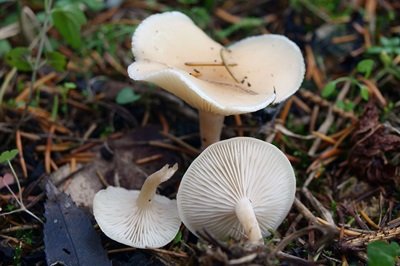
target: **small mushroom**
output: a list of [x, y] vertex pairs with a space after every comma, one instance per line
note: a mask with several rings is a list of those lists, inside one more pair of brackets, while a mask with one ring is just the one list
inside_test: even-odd
[[132, 79], [152, 82], [181, 98], [199, 111], [201, 139], [204, 147], [219, 140], [225, 116], [251, 112], [261, 109], [274, 102], [276, 103], [284, 100], [298, 90], [304, 77], [305, 69], [304, 60], [300, 50], [297, 45], [284, 36], [271, 34], [249, 37], [226, 48], [210, 38], [185, 15], [179, 12], [166, 12], [148, 17], [138, 26], [132, 38], [132, 49], [136, 61], [129, 66], [128, 73]]
[[273, 145], [255, 138], [237, 137], [212, 144], [201, 153], [192, 163], [183, 177], [177, 195], [178, 211], [183, 223], [193, 233], [197, 235], [205, 230], [218, 239], [225, 239], [229, 237], [240, 239], [244, 236], [251, 243], [262, 243], [262, 237], [270, 235], [270, 231], [275, 230], [286, 216], [290, 209], [295, 197], [296, 181], [294, 172], [289, 161], [283, 153]]
[[101, 230], [110, 238], [120, 243], [137, 248], [154, 248], [161, 247], [169, 243], [176, 235], [179, 230], [181, 222], [178, 214], [176, 201], [160, 195], [156, 195], [156, 190], [159, 184], [169, 179], [175, 173], [178, 168], [177, 163], [172, 167], [166, 165], [158, 171], [149, 176], [145, 181], [142, 187], [141, 191], [133, 190], [127, 190], [123, 188], [110, 186], [105, 189], [100, 191], [95, 195], [93, 205], [93, 212], [96, 220]]

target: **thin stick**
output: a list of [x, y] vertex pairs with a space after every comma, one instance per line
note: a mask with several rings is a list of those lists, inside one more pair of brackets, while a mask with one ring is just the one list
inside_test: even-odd
[[[326, 134], [330, 127], [334, 121], [334, 116], [332, 113], [332, 108], [330, 107], [328, 111], [328, 113], [325, 120], [320, 126], [318, 129], [318, 132], [324, 134]], [[316, 153], [320, 145], [321, 141], [319, 138], [315, 140], [312, 145], [308, 152], [309, 157], [310, 156], [314, 156]]]
[[33, 86], [29, 86], [24, 89], [16, 98], [16, 102], [22, 102], [26, 100], [26, 99], [30, 94], [30, 89], [35, 90], [41, 86], [57, 77], [57, 73], [56, 72], [52, 72], [48, 74], [39, 79], [34, 82]]
[[141, 124], [142, 127], [146, 126], [149, 120], [150, 114], [149, 110], [147, 108], [143, 116]]
[[385, 98], [380, 91], [373, 81], [369, 80], [365, 78], [361, 77], [362, 78], [359, 78], [367, 87], [371, 93], [375, 95], [375, 96], [378, 100], [379, 104], [383, 107], [387, 106], [387, 102]]
[[281, 251], [278, 251], [276, 254], [276, 256], [282, 260], [289, 261], [289, 262], [293, 262], [293, 265], [310, 265], [311, 263], [307, 260], [295, 256]]
[[27, 230], [40, 228], [39, 225], [35, 224], [31, 225], [20, 225], [8, 228], [2, 229], [0, 232], [1, 234], [14, 232], [16, 231], [23, 230]]
[[314, 105], [310, 118], [309, 129], [310, 133], [311, 131], [315, 131], [316, 124], [319, 112], [320, 107], [318, 105]]
[[240, 83], [233, 74], [230, 69], [228, 63], [227, 65], [225, 59], [223, 55], [223, 51], [226, 50], [229, 52], [230, 51], [224, 48], [221, 48], [220, 52], [220, 56], [223, 63], [223, 65], [229, 74], [234, 80], [236, 83]]
[[[45, 169], [47, 174], [51, 173], [51, 154], [52, 142], [52, 138], [50, 137], [48, 137], [47, 140], [45, 154]], [[50, 128], [49, 132], [49, 136], [53, 134], [55, 129], [54, 125], [53, 124]]]
[[11, 69], [11, 70], [6, 76], [2, 85], [0, 89], [0, 104], [2, 104], [4, 95], [7, 88], [12, 78], [13, 78], [16, 73], [17, 69], [15, 67]]
[[294, 104], [295, 104], [301, 109], [308, 114], [312, 112], [311, 108], [309, 107], [308, 106], [305, 102], [298, 97], [294, 95], [290, 98], [292, 99]]
[[288, 116], [290, 108], [291, 108], [293, 103], [293, 99], [292, 97], [288, 99], [284, 105], [284, 106], [279, 116], [279, 119], [283, 125], [286, 124], [286, 120]]
[[171, 144], [165, 143], [161, 141], [156, 141], [156, 140], [154, 141], [149, 141], [148, 143], [150, 146], [154, 146], [163, 148], [171, 150], [176, 151], [182, 152], [192, 156], [197, 156], [198, 154], [199, 153], [194, 154], [194, 153], [186, 149], [172, 145]]
[[149, 250], [154, 252], [164, 254], [171, 255], [176, 257], [187, 258], [188, 256], [189, 255], [180, 253], [167, 250], [155, 248], [150, 248]]
[[[186, 254], [184, 254], [166, 250], [163, 249], [151, 248], [146, 249], [157, 253], [159, 253], [171, 255], [177, 257], [186, 258], [189, 256]], [[124, 252], [136, 251], [137, 249], [133, 247], [125, 247], [127, 248], [122, 248], [110, 250], [106, 253], [111, 254], [112, 254]]]
[[179, 138], [171, 134], [163, 132], [161, 132], [161, 136], [162, 135], [168, 138], [177, 144], [193, 153], [194, 154], [199, 154], [200, 152], [200, 151], [187, 143], [183, 141]]
[[337, 141], [332, 138], [318, 131], [314, 131], [310, 133], [312, 133], [312, 135], [313, 135], [317, 137], [317, 138], [322, 140], [331, 144], [335, 144], [336, 142]]
[[302, 190], [303, 193], [308, 200], [313, 206], [313, 207], [319, 211], [326, 221], [332, 225], [335, 225], [335, 223], [331, 214], [321, 203], [322, 202], [318, 201], [306, 187], [303, 187]]
[[231, 64], [217, 63], [209, 63], [193, 62], [185, 62], [184, 64], [187, 66], [201, 66], [199, 67], [204, 66], [222, 66], [227, 67], [225, 66], [233, 67], [238, 65], [234, 63]]
[[316, 104], [323, 107], [332, 107], [332, 111], [337, 114], [343, 117], [348, 118], [354, 121], [357, 121], [358, 119], [354, 114], [353, 112], [347, 112], [334, 105], [328, 101], [322, 98], [318, 95], [313, 93], [310, 91], [304, 89], [300, 89], [299, 91], [300, 95], [306, 99], [311, 101]]
[[[41, 60], [40, 59], [44, 50], [45, 42], [47, 38], [46, 35], [50, 23], [51, 17], [51, 9], [53, 4], [53, 0], [47, 0], [49, 1], [45, 1], [45, 20], [44, 18], [43, 26], [39, 34], [39, 42], [37, 50], [36, 57], [34, 63], [33, 68], [30, 85], [29, 92], [28, 100], [26, 104], [22, 115], [22, 119], [19, 121], [23, 121], [26, 119], [24, 119], [28, 111], [28, 107], [29, 107], [33, 97], [34, 86], [36, 82]], [[19, 128], [20, 124], [16, 127]]]
[[168, 122], [166, 118], [162, 113], [158, 113], [159, 119], [162, 126], [162, 133], [168, 134], [170, 128]]
[[295, 206], [304, 217], [311, 222], [316, 223], [318, 223], [317, 217], [315, 217], [312, 213], [299, 199], [295, 198], [294, 203]]
[[75, 157], [72, 157], [70, 161], [70, 172], [75, 172], [77, 168], [77, 164], [76, 159]]
[[359, 211], [360, 214], [366, 221], [369, 225], [376, 229], [380, 229], [380, 227], [369, 217], [367, 213], [362, 210]]
[[23, 151], [21, 138], [21, 134], [20, 130], [17, 130], [16, 133], [16, 144], [19, 154], [19, 159], [23, 174], [23, 175], [26, 179], [28, 176], [27, 168], [26, 165], [25, 160], [23, 155]]
[[104, 57], [105, 61], [111, 65], [115, 70], [125, 76], [127, 76], [127, 72], [125, 68], [109, 53], [107, 51], [104, 55]]
[[102, 173], [98, 170], [96, 170], [96, 173], [101, 183], [106, 187], [110, 186], [110, 185], [105, 178]]
[[8, 160], [7, 162], [16, 181], [18, 189], [18, 198], [15, 194], [7, 184], [6, 184], [3, 179], [3, 183], [9, 191], [14, 197], [17, 202], [20, 206], [21, 207], [17, 210], [14, 210], [6, 213], [2, 213], [0, 216], [6, 215], [22, 211], [28, 212], [27, 213], [36, 219], [40, 222], [43, 223], [43, 221], [38, 217], [26, 208], [26, 207], [23, 202], [22, 193], [22, 191], [18, 177], [16, 174], [14, 169], [10, 161]]
[[235, 122], [238, 127], [237, 132], [238, 132], [238, 136], [243, 136], [244, 133], [242, 127], [243, 124], [242, 121], [240, 114], [235, 114], [237, 115], [234, 115]]
[[163, 157], [163, 155], [161, 154], [157, 154], [153, 155], [146, 157], [138, 159], [134, 162], [137, 164], [143, 164], [151, 162], [159, 159]]
[[[342, 233], [348, 236], [358, 236], [362, 234], [361, 232], [357, 232], [352, 230], [346, 229], [343, 227], [336, 226], [335, 228], [339, 231], [344, 232]], [[324, 225], [331, 226], [331, 224], [319, 217], [317, 217], [317, 219], [319, 223]]]

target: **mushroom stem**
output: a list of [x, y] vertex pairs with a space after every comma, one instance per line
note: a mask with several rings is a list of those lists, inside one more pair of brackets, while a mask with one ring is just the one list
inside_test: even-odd
[[164, 182], [170, 178], [176, 171], [178, 169], [178, 165], [176, 163], [171, 167], [167, 164], [159, 170], [151, 175], [147, 177], [142, 187], [138, 197], [137, 200], [137, 206], [140, 208], [144, 208], [150, 204], [151, 204], [152, 200], [156, 193], [157, 187], [163, 182]]
[[261, 231], [254, 212], [253, 208], [249, 199], [247, 198], [242, 198], [236, 205], [235, 209], [236, 217], [237, 215], [239, 221], [243, 227], [246, 235], [248, 237], [248, 241], [253, 244], [261, 244], [262, 242], [262, 236]]
[[220, 137], [222, 129], [225, 116], [223, 115], [213, 113], [205, 111], [199, 110], [200, 133], [202, 145], [202, 149], [204, 149], [213, 143], [220, 141]]

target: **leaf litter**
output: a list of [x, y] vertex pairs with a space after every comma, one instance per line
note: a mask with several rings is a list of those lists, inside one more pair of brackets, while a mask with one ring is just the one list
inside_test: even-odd
[[361, 115], [358, 126], [355, 130], [350, 141], [354, 144], [350, 150], [349, 161], [349, 165], [355, 172], [360, 173], [370, 181], [376, 183], [397, 182], [398, 185], [400, 177], [400, 164], [392, 161], [393, 156], [400, 153], [400, 136], [394, 133], [387, 127], [379, 121], [379, 112], [374, 101], [371, 101], [366, 104], [364, 113]]
[[[116, 265], [148, 264], [153, 265], [226, 265], [273, 264], [312, 265], [316, 264], [331, 265], [367, 264], [368, 256], [375, 259], [386, 252], [366, 253], [370, 242], [381, 240], [392, 243], [400, 238], [399, 222], [400, 158], [399, 145], [400, 129], [399, 56], [395, 46], [400, 23], [398, 15], [400, 7], [396, 1], [380, 1], [372, 0], [337, 5], [323, 1], [298, 1], [290, 7], [287, 3], [256, 1], [234, 2], [229, 0], [205, 5], [188, 1], [154, 3], [135, 1], [123, 1], [111, 9], [86, 9], [84, 13], [92, 16], [80, 31], [84, 49], [76, 50], [65, 42], [55, 27], [46, 32], [51, 41], [47, 45], [57, 42], [57, 63], [41, 57], [36, 70], [33, 63], [40, 50], [37, 42], [5, 18], [17, 10], [13, 3], [3, 3], [5, 12], [1, 13], [0, 30], [13, 31], [2, 39], [0, 48], [25, 47], [16, 50], [9, 66], [0, 58], [1, 108], [0, 136], [2, 151], [18, 149], [20, 155], [12, 160], [22, 186], [21, 195], [27, 209], [41, 218], [53, 215], [62, 215], [62, 203], [72, 201], [61, 192], [51, 200], [45, 200], [46, 191], [37, 185], [48, 173], [59, 190], [69, 194], [79, 207], [70, 207], [75, 211], [89, 210], [94, 193], [107, 185], [118, 185], [132, 189], [140, 187], [145, 177], [165, 164], [178, 162], [182, 173], [198, 153], [197, 113], [174, 96], [149, 85], [128, 80], [125, 69], [131, 63], [130, 38], [135, 25], [150, 14], [168, 9], [184, 10], [221, 43], [228, 44], [247, 36], [270, 32], [285, 34], [301, 46], [306, 59], [307, 73], [303, 88], [293, 97], [281, 105], [271, 117], [266, 110], [225, 119], [224, 138], [242, 135], [266, 139], [282, 149], [291, 161], [296, 171], [298, 190], [294, 206], [282, 225], [267, 241], [264, 250], [254, 250], [234, 241], [219, 242], [208, 234], [198, 240], [183, 227], [173, 243], [161, 249], [139, 250], [121, 245], [108, 239], [96, 228], [90, 215], [85, 212], [77, 230], [87, 229], [94, 241], [94, 233], [101, 238], [101, 246], [96, 242], [96, 252], [107, 256]], [[0, 220], [0, 256], [3, 264], [42, 265], [52, 255], [46, 240], [60, 241], [67, 234], [51, 235], [45, 227], [23, 211], [2, 216]], [[0, 207], [5, 211], [16, 210], [18, 203], [4, 186], [0, 191]], [[115, 100], [121, 90], [130, 87], [138, 96], [131, 103], [119, 105]], [[160, 193], [174, 199], [181, 174], [160, 188]], [[24, 2], [24, 16], [29, 13], [40, 27], [41, 20], [34, 16], [44, 9], [41, 5]], [[351, 82], [337, 82], [328, 95], [322, 94], [324, 86], [343, 77], [353, 79], [364, 86], [362, 91]], [[366, 77], [355, 68], [361, 60], [374, 60]], [[248, 18], [257, 18], [257, 23], [245, 27], [234, 25], [239, 21], [244, 26]], [[5, 165], [0, 165], [0, 173], [3, 177], [10, 171]], [[22, 68], [34, 70], [38, 78], [32, 79], [32, 72], [24, 72]], [[6, 183], [13, 191], [17, 191], [16, 184]], [[70, 249], [76, 243], [67, 242]], [[28, 56], [21, 57], [21, 50]]]
[[[179, 154], [156, 146], [149, 146], [148, 142], [160, 140], [164, 137], [157, 132], [161, 129], [156, 126], [147, 126], [127, 133], [122, 137], [105, 142], [90, 149], [90, 151], [96, 154], [94, 158], [91, 162], [84, 165], [78, 165], [75, 172], [71, 172], [70, 165], [66, 165], [51, 174], [50, 178], [62, 191], [71, 196], [74, 202], [79, 205], [91, 209], [93, 200], [95, 194], [106, 185], [119, 186], [129, 189], [138, 190], [142, 187], [144, 181], [148, 175], [156, 171], [164, 165], [177, 163], [182, 165], [182, 159]], [[178, 183], [176, 178], [166, 182], [171, 186]], [[148, 158], [150, 161], [143, 161], [143, 158]]]
[[70, 197], [59, 191], [48, 179], [44, 184], [47, 198], [44, 205], [46, 222], [44, 225], [44, 241], [46, 257], [46, 261], [48, 265], [97, 265], [101, 266], [112, 265], [106, 253], [101, 244], [100, 238], [94, 228], [88, 213], [77, 207]]

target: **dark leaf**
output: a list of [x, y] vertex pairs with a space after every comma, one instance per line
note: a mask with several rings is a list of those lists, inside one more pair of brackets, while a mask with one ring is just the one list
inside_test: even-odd
[[46, 53], [46, 57], [48, 64], [52, 66], [56, 71], [63, 71], [65, 68], [67, 62], [66, 57], [62, 54], [58, 52], [52, 51], [53, 52], [48, 52]]
[[372, 59], [365, 59], [361, 61], [357, 64], [357, 70], [362, 73], [365, 74], [365, 77], [368, 78], [373, 70], [374, 62]]
[[71, 5], [67, 5], [61, 8], [57, 8], [53, 9], [51, 14], [54, 25], [56, 28], [69, 44], [74, 48], [78, 48], [81, 46], [81, 42], [80, 29], [82, 25], [86, 23], [86, 18], [84, 14], [77, 6]]
[[9, 51], [6, 55], [6, 62], [10, 65], [17, 68], [18, 70], [23, 71], [30, 71], [32, 70], [32, 66], [30, 60], [30, 50], [26, 47], [17, 47]]
[[327, 98], [332, 95], [335, 91], [336, 87], [336, 82], [334, 81], [332, 81], [327, 84], [326, 85], [323, 89], [321, 93], [322, 97]]
[[244, 29], [249, 29], [259, 27], [264, 23], [262, 19], [256, 18], [243, 18], [240, 22], [233, 24], [225, 29], [217, 32], [217, 36], [222, 39], [228, 37], [239, 30]]
[[360, 94], [361, 98], [367, 101], [368, 101], [369, 97], [369, 92], [368, 88], [364, 85], [361, 85], [360, 88]]
[[106, 2], [110, 2], [109, 1], [99, 0], [57, 0], [55, 4], [56, 7], [62, 7], [66, 5], [72, 5], [70, 4], [77, 5], [81, 5], [83, 4], [87, 6], [88, 8], [89, 9], [93, 11], [99, 11], [102, 9], [106, 6]]
[[395, 265], [396, 259], [396, 257], [400, 255], [400, 245], [395, 242], [389, 243], [391, 244], [381, 241], [376, 241], [370, 243], [367, 248], [368, 260], [368, 265], [373, 266], [388, 266]]
[[117, 103], [122, 105], [123, 104], [127, 104], [132, 103], [140, 99], [140, 95], [137, 95], [131, 88], [127, 87], [126, 87], [119, 91], [118, 95], [117, 93], [116, 101]]
[[102, 246], [98, 235], [95, 231], [87, 214], [81, 209], [76, 206], [70, 197], [58, 191], [56, 187], [49, 181], [46, 181], [45, 187], [47, 196], [47, 200], [45, 204], [45, 214], [46, 222], [44, 226], [44, 236], [46, 259], [48, 265], [54, 265], [54, 263], [59, 263], [59, 265], [94, 265], [99, 266], [112, 264], [107, 257], [106, 253]]
[[7, 40], [0, 40], [0, 57], [1, 57], [9, 52], [12, 48], [10, 44]]

